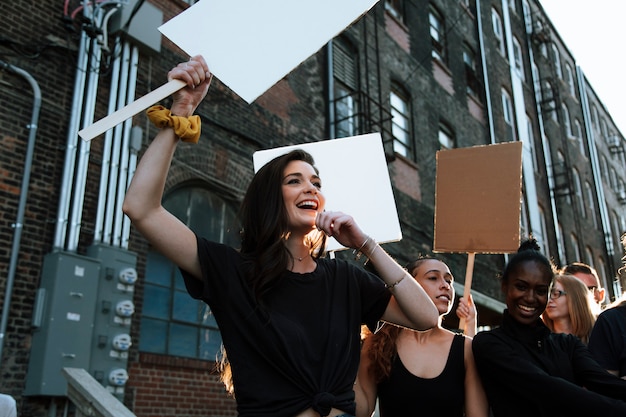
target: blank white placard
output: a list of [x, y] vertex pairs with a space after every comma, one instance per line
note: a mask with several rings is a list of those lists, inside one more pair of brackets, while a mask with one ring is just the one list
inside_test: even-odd
[[209, 65], [211, 72], [249, 104], [301, 63], [370, 9], [378, 0], [202, 0], [159, 27], [160, 32], [191, 56], [202, 54]]
[[[346, 138], [329, 140], [258, 151], [253, 154], [253, 160], [255, 172], [272, 159], [295, 149], [301, 149], [311, 154], [319, 171], [322, 182], [322, 191], [326, 198], [326, 210], [343, 212], [352, 216], [363, 231], [380, 243], [398, 241], [402, 238], [399, 221], [380, 134], [373, 133]], [[346, 249], [333, 239], [329, 239], [327, 250]]]

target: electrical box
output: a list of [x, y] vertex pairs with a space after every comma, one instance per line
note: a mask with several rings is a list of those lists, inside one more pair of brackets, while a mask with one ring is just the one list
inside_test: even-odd
[[161, 33], [158, 29], [163, 23], [163, 14], [161, 10], [147, 1], [143, 2], [133, 16], [133, 12], [139, 0], [128, 0], [126, 4], [122, 5], [121, 9], [113, 15], [110, 21], [109, 33], [115, 34], [121, 31], [140, 45], [150, 49], [156, 52], [160, 52], [161, 40]]
[[34, 329], [28, 370], [26, 378], [24, 395], [63, 396], [67, 395], [67, 381], [61, 372], [64, 367], [85, 368], [89, 367], [93, 331], [98, 279], [100, 275], [100, 261], [71, 253], [53, 252], [44, 257], [41, 281], [34, 307], [32, 324]]
[[88, 255], [98, 260], [101, 264], [100, 276], [98, 281], [93, 335], [88, 369], [91, 375], [120, 400], [123, 400], [124, 390], [128, 378], [127, 369], [128, 356], [132, 341], [130, 331], [132, 320], [135, 310], [133, 299], [135, 284], [138, 278], [136, 270], [136, 254], [124, 249], [101, 244], [96, 244], [89, 247], [87, 251]]

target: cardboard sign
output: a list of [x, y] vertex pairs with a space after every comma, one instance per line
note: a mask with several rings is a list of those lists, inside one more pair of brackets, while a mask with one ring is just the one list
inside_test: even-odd
[[212, 73], [249, 104], [342, 31], [371, 8], [378, 0], [202, 0], [159, 27], [160, 32], [191, 56], [201, 54], [207, 62]]
[[[301, 149], [311, 154], [319, 171], [322, 182], [322, 191], [326, 199], [326, 210], [343, 212], [352, 216], [364, 232], [380, 243], [397, 241], [402, 238], [400, 226], [380, 134], [374, 133], [352, 137], [288, 146], [255, 152], [253, 156], [255, 172], [271, 160], [294, 149]], [[331, 237], [328, 242], [327, 249], [332, 250], [346, 249]]]
[[522, 175], [522, 142], [511, 142], [498, 144], [437, 151], [437, 161], [435, 208], [434, 252], [483, 253], [509, 253], [516, 252], [520, 243], [520, 218]]

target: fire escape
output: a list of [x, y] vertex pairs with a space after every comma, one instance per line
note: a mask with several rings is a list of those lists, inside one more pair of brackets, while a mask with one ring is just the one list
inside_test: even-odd
[[[335, 57], [333, 62], [334, 72], [342, 72], [347, 85], [343, 94], [335, 94], [332, 104], [336, 116], [334, 121], [337, 137], [371, 133], [377, 132], [381, 134], [387, 160], [392, 160], [394, 156], [393, 147], [393, 138], [391, 130], [391, 112], [386, 108], [381, 83], [381, 71], [379, 49], [379, 20], [377, 11], [374, 7], [371, 12], [363, 16], [359, 23], [363, 44], [361, 49], [362, 59], [358, 62], [363, 65], [363, 71], [356, 71], [356, 76], [353, 81], [350, 76], [344, 76], [350, 72], [346, 68], [342, 68], [341, 57]], [[359, 78], [359, 74], [364, 76]]]

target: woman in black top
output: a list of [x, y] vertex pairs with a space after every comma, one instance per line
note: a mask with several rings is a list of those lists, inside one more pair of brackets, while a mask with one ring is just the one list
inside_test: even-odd
[[517, 254], [511, 258], [503, 273], [501, 286], [506, 298], [507, 308], [504, 312], [502, 326], [493, 330], [479, 333], [474, 337], [473, 348], [476, 364], [495, 417], [560, 416], [626, 416], [626, 382], [605, 371], [591, 356], [585, 345], [574, 335], [551, 333], [540, 318], [546, 307], [554, 272], [553, 264], [539, 252], [536, 241], [531, 240], [523, 243]]
[[411, 263], [407, 269], [426, 291], [437, 307], [440, 315], [438, 326], [422, 332], [387, 324], [374, 334], [368, 335], [364, 341], [355, 391], [357, 395], [357, 417], [370, 417], [378, 399], [380, 417], [418, 416], [423, 417], [488, 417], [488, 405], [473, 359], [471, 338], [442, 328], [442, 319], [449, 313], [454, 301], [453, 276], [445, 263], [435, 258], [423, 257]]
[[[180, 64], [169, 72], [168, 79], [181, 79], [188, 85], [175, 93], [171, 110], [153, 107], [147, 114], [161, 129], [142, 157], [126, 196], [123, 208], [135, 226], [153, 246], [182, 269], [189, 294], [208, 303], [217, 321], [232, 369], [234, 392], [240, 417], [312, 417], [354, 414], [354, 393], [352, 389], [358, 367], [361, 324], [386, 320], [417, 329], [430, 328], [436, 324], [437, 314], [436, 308], [421, 287], [372, 239], [361, 230], [351, 216], [338, 212], [323, 212], [325, 199], [321, 189], [322, 182], [309, 154], [300, 150], [276, 158], [259, 170], [248, 187], [241, 209], [242, 235], [241, 247], [235, 249], [200, 237], [162, 207], [161, 201], [169, 167], [180, 138], [185, 138], [199, 123], [193, 112], [206, 95], [211, 77], [206, 63], [201, 56], [195, 56], [188, 62]], [[322, 258], [326, 236], [332, 236], [344, 246], [353, 248], [367, 256], [380, 273], [380, 278], [345, 260]], [[363, 202], [374, 201], [376, 196], [363, 195]]]

